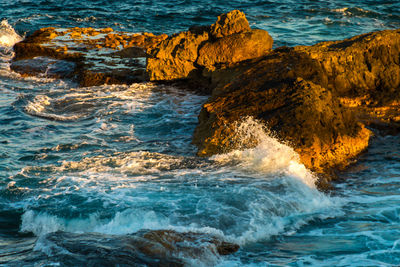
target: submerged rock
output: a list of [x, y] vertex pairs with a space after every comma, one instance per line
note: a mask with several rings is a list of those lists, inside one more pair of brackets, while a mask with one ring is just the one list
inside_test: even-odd
[[[41, 244], [36, 246], [46, 248], [43, 251], [47, 260], [52, 260], [53, 256], [61, 265], [72, 266], [182, 266], [193, 265], [194, 262], [207, 266], [215, 265], [222, 255], [232, 254], [239, 249], [238, 245], [224, 241], [217, 237], [206, 234], [188, 232], [182, 233], [170, 230], [142, 230], [136, 233], [124, 235], [110, 235], [95, 233], [85, 233], [81, 234], [62, 232], [51, 233], [38, 240]], [[40, 260], [41, 255], [35, 251], [31, 258], [33, 262]]]

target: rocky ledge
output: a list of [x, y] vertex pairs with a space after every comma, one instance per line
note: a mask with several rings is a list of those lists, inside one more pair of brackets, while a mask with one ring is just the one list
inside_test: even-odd
[[231, 71], [224, 73], [225, 70], [229, 70], [232, 66], [240, 62], [250, 59], [265, 56], [271, 50], [273, 42], [267, 31], [256, 29], [251, 29], [244, 13], [235, 10], [225, 14], [222, 14], [214, 24], [210, 26], [193, 27], [187, 31], [176, 34], [169, 37], [148, 51], [147, 72], [151, 81], [170, 81], [186, 79], [197, 88], [213, 88], [220, 84], [224, 84], [230, 80]]
[[389, 30], [364, 34], [341, 41], [323, 42], [312, 46], [280, 47], [272, 50], [273, 40], [265, 30], [251, 29], [244, 14], [237, 10], [221, 15], [213, 25], [195, 27], [168, 37], [164, 35], [112, 33], [112, 29], [41, 29], [15, 46], [16, 58], [12, 65], [13, 69], [22, 73], [39, 72], [53, 73], [60, 76], [76, 76], [82, 86], [110, 83], [145, 81], [166, 82], [183, 80], [191, 87], [201, 88], [212, 95], [203, 106], [192, 142], [198, 146], [198, 155], [205, 156], [227, 152], [233, 149], [256, 146], [258, 140], [241, 140], [235, 129], [236, 123], [251, 117], [267, 127], [275, 136], [295, 149], [306, 167], [318, 173], [329, 173], [332, 169], [346, 167], [356, 156], [367, 148], [372, 132], [369, 128], [385, 134], [396, 134], [400, 128], [400, 30]]
[[212, 89], [212, 97], [204, 104], [199, 117], [199, 123], [194, 134], [193, 141], [199, 149], [198, 155], [205, 156], [228, 152], [233, 149], [257, 146], [257, 140], [251, 137], [247, 139], [236, 132], [237, 123], [251, 117], [267, 127], [277, 138], [293, 147], [306, 167], [318, 173], [329, 173], [334, 169], [346, 167], [359, 154], [367, 148], [372, 132], [366, 126], [371, 126], [387, 132], [397, 132], [399, 119], [400, 55], [400, 30], [390, 30], [365, 34], [341, 41], [320, 43], [313, 46], [281, 47], [271, 51], [272, 39], [265, 31], [251, 30], [243, 13], [239, 11], [233, 11], [219, 17], [216, 23], [208, 27], [197, 28], [172, 36], [161, 42], [150, 52], [147, 69], [151, 80], [160, 80], [189, 79]]
[[150, 33], [141, 34], [117, 32], [110, 28], [99, 29], [87, 28], [73, 28], [67, 29], [50, 27], [38, 30], [14, 46], [15, 57], [11, 65], [11, 69], [25, 76], [32, 75], [60, 78], [71, 78], [77, 81], [80, 86], [92, 86], [104, 84], [116, 84], [148, 81], [145, 70], [146, 66], [146, 50], [154, 46], [167, 37], [165, 34], [157, 36]]

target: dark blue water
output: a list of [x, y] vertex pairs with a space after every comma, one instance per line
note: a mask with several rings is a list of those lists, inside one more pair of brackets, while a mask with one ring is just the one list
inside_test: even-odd
[[[197, 123], [197, 116], [207, 97], [170, 86], [158, 86], [148, 83], [80, 88], [71, 81], [40, 77], [24, 78], [9, 69], [13, 42], [41, 27], [107, 27], [132, 32], [173, 33], [197, 24], [212, 24], [219, 14], [234, 9], [244, 10], [252, 27], [268, 30], [275, 41], [275, 46], [309, 44], [325, 40], [335, 40], [375, 30], [400, 28], [400, 3], [396, 1], [166, 1], [0, 1], [1, 28], [0, 38], [0, 264], [8, 266], [26, 266], [81, 265], [85, 260], [84, 256], [73, 253], [53, 241], [59, 236], [54, 232], [79, 233], [84, 238], [92, 233], [119, 238], [143, 229], [170, 229], [182, 232], [192, 231], [212, 234], [242, 246], [238, 252], [228, 256], [202, 255], [194, 259], [187, 255], [180, 255], [188, 265], [218, 266], [391, 266], [400, 264], [400, 146], [398, 136], [378, 137], [373, 140], [369, 152], [362, 156], [356, 164], [340, 175], [341, 181], [331, 193], [320, 193], [313, 185], [315, 177], [300, 164], [293, 150], [268, 136], [257, 123], [249, 119], [237, 127], [241, 135], [256, 134], [261, 141], [258, 147], [205, 159], [195, 156], [196, 149], [191, 143], [192, 134]], [[93, 241], [86, 246], [104, 246]], [[82, 240], [71, 240], [78, 245]]]

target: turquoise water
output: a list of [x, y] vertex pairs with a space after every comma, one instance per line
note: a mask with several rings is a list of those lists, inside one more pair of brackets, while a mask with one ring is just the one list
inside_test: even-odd
[[194, 259], [182, 254], [187, 265], [198, 266], [391, 266], [400, 264], [400, 160], [398, 136], [377, 137], [372, 141], [370, 149], [347, 171], [339, 174], [339, 180], [331, 192], [323, 193], [314, 188], [315, 177], [299, 163], [297, 153], [269, 136], [255, 121], [248, 119], [238, 126], [238, 132], [244, 136], [252, 133], [261, 141], [257, 148], [206, 158], [195, 157], [196, 148], [190, 143], [197, 121], [197, 116], [207, 97], [185, 89], [148, 83], [80, 88], [71, 81], [42, 77], [24, 78], [9, 69], [13, 43], [38, 28], [48, 26], [76, 26], [107, 27], [133, 32], [173, 33], [197, 24], [211, 24], [220, 13], [236, 8], [245, 12], [252, 26], [268, 30], [275, 40], [275, 46], [286, 45], [311, 44], [323, 40], [335, 40], [370, 31], [400, 27], [400, 4], [396, 1], [231, 1], [227, 2], [197, 1], [164, 2], [140, 1], [129, 3], [122, 1], [65, 1], [61, 3], [54, 1], [0, 1], [2, 22], [0, 33], [0, 264], [8, 266], [103, 265], [98, 260], [70, 251], [58, 241], [61, 232], [80, 235], [71, 237], [71, 245], [81, 246], [84, 239], [87, 247], [102, 248], [106, 245], [90, 238], [93, 233], [115, 241], [143, 229], [170, 229], [178, 231], [208, 233], [241, 245], [239, 252], [229, 256], [202, 255]]

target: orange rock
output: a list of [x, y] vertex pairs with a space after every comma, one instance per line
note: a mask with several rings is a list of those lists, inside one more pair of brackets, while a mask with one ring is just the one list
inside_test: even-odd
[[111, 28], [103, 28], [105, 29], [101, 29], [100, 32], [103, 33], [108, 33], [113, 32], [113, 29]]

